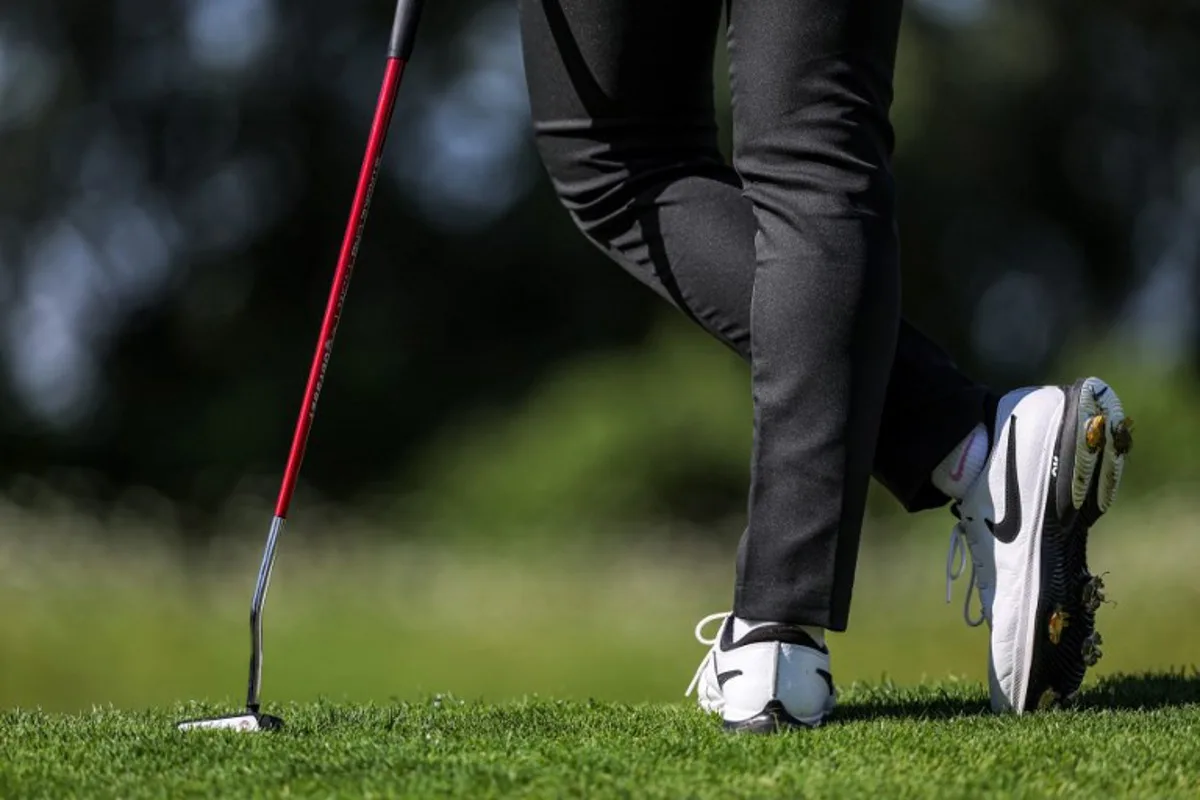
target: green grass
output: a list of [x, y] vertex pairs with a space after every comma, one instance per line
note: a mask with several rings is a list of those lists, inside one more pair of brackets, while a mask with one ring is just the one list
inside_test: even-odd
[[97, 711], [68, 717], [19, 711], [0, 715], [0, 795], [7, 797], [436, 797], [999, 797], [1088, 796], [1189, 797], [1200, 791], [1200, 676], [1182, 674], [1108, 679], [1086, 692], [1079, 710], [1002, 718], [989, 715], [981, 686], [955, 681], [906, 689], [884, 684], [846, 687], [839, 714], [825, 728], [770, 737], [730, 736], [696, 709], [678, 704], [636, 704], [530, 699], [500, 704], [475, 703], [440, 697], [382, 705], [298, 704], [281, 709], [288, 723], [280, 733], [176, 732], [171, 723], [181, 717], [222, 710], [198, 705], [151, 712]]
[[1200, 796], [1200, 623], [1195, 501], [1169, 499], [1118, 507], [1094, 535], [1092, 566], [1106, 573], [1111, 603], [1099, 612], [1106, 656], [1089, 675], [1081, 710], [1011, 720], [984, 713], [986, 632], [964, 626], [959, 612], [965, 580], [956, 587], [954, 605], [944, 605], [943, 574], [950, 517], [943, 512], [870, 527], [861, 557], [850, 632], [830, 636], [835, 677], [844, 699], [837, 720], [823, 730], [765, 740], [726, 736], [680, 697], [704, 649], [691, 638], [696, 619], [728, 607], [735, 536], [715, 550], [676, 530], [654, 545], [566, 546], [526, 549], [457, 543], [452, 547], [385, 544], [354, 521], [304, 508], [283, 543], [266, 617], [265, 699], [289, 724], [280, 735], [179, 734], [170, 724], [177, 719], [238, 710], [248, 665], [247, 606], [263, 525], [257, 512], [228, 526], [245, 541], [191, 554], [164, 547], [160, 532], [120, 519], [106, 527], [74, 514], [34, 518], [0, 506], [0, 769], [0, 798], [180, 796], [715, 796], [1082, 796], [1085, 792], [1164, 797]]

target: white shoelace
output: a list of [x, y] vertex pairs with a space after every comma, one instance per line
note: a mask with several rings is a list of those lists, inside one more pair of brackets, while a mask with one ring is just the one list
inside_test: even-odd
[[[952, 603], [952, 585], [964, 572], [970, 553], [966, 530], [964, 524], [960, 522], [954, 528], [951, 533], [950, 548], [947, 559], [946, 568], [946, 604]], [[977, 586], [977, 564], [971, 558], [971, 571], [963, 608], [963, 618], [968, 626], [977, 627], [985, 621], [982, 605], [982, 595], [980, 615], [977, 619], [972, 619], [970, 610], [971, 600]]]
[[697, 670], [685, 693], [685, 697], [690, 696], [696, 689], [705, 669], [709, 666], [713, 657], [712, 648], [716, 643], [721, 631], [720, 626], [712, 638], [704, 637], [703, 630], [713, 622], [720, 619], [723, 623], [733, 612], [720, 612], [706, 616], [695, 627], [694, 634], [697, 641], [709, 649]]

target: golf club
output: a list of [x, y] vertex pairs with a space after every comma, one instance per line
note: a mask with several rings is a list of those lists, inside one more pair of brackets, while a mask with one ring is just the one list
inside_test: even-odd
[[283, 723], [280, 717], [260, 713], [263, 648], [262, 614], [278, 544], [288, 513], [329, 362], [337, 329], [363, 233], [401, 80], [413, 48], [423, 0], [398, 0], [383, 81], [361, 171], [300, 413], [252, 599], [250, 621], [252, 646], [246, 707], [245, 713], [227, 717], [179, 722], [179, 730], [222, 729], [243, 731], [278, 730]]

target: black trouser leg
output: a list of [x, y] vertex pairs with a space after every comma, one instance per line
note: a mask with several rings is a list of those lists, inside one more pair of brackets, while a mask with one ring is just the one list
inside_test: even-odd
[[838, 629], [845, 627], [867, 480], [872, 470], [912, 510], [945, 502], [928, 484], [937, 462], [982, 418], [985, 391], [961, 375], [945, 355], [910, 327], [898, 322], [898, 280], [892, 219], [887, 112], [899, 2], [746, 1], [731, 8], [737, 172], [720, 157], [712, 101], [712, 58], [720, 14], [719, 0], [521, 0], [522, 32], [539, 150], [563, 203], [589, 238], [638, 278], [737, 351], [752, 364], [755, 401], [755, 441], [749, 524], [740, 554], [736, 613]]
[[757, 221], [756, 266], [751, 303], [751, 360], [755, 421], [749, 516], [739, 555], [735, 613], [745, 618], [795, 620], [838, 630], [846, 625], [859, 537], [881, 415], [899, 327], [900, 289], [891, 168], [892, 131], [889, 116], [901, 3], [897, 0], [732, 0], [729, 37], [734, 121], [734, 163]]

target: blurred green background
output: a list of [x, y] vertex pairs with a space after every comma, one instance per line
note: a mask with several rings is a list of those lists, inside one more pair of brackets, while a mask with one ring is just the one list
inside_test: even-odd
[[[391, 2], [292, 0], [6, 0], [0, 11], [0, 648], [0, 706], [138, 706], [190, 698], [240, 700], [248, 642], [246, 610], [379, 83]], [[593, 251], [556, 203], [532, 152], [513, 0], [430, 4], [406, 83], [267, 611], [267, 698], [373, 698], [446, 691], [495, 699], [527, 694], [638, 700], [676, 698], [705, 650], [690, 638], [697, 618], [727, 608], [746, 491], [751, 407], [746, 367]], [[896, 107], [906, 314], [980, 379], [999, 388], [1099, 374], [1116, 387], [1139, 427], [1118, 511], [1097, 530], [1094, 563], [1110, 585], [1101, 673], [1200, 663], [1196, 542], [1200, 269], [1200, 4], [1192, 2], [912, 0], [901, 45]], [[952, 519], [944, 510], [909, 518], [878, 490], [873, 493], [850, 632], [833, 640], [838, 680], [984, 677], [985, 636], [959, 618], [965, 579], [944, 605], [944, 562]], [[720, 58], [717, 81], [726, 132], [729, 101]]]

